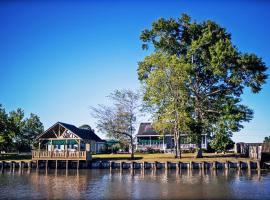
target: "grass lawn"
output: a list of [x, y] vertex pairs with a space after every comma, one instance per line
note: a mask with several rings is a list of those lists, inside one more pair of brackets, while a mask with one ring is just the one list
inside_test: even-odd
[[[203, 154], [204, 158], [194, 158], [195, 153], [186, 153], [182, 154], [182, 158], [180, 159], [176, 159], [174, 158], [174, 154], [161, 154], [163, 153], [155, 154], [150, 154], [136, 153], [135, 156], [135, 160], [138, 161], [145, 161], [152, 162], [156, 161], [161, 162], [172, 161], [170, 162], [185, 161], [217, 161], [222, 162], [229, 161], [233, 162], [238, 161], [244, 161], [251, 160], [248, 158], [241, 158], [240, 156], [233, 154], [225, 154], [205, 153]], [[95, 154], [97, 155], [93, 155], [94, 160], [101, 160], [126, 161], [130, 161], [130, 154]]]
[[[140, 161], [145, 161], [152, 162], [156, 161], [161, 162], [172, 161], [170, 162], [185, 161], [217, 161], [222, 162], [229, 161], [233, 162], [240, 161], [244, 161], [251, 160], [248, 158], [242, 158], [238, 155], [232, 154], [225, 154], [205, 153], [203, 154], [204, 158], [194, 158], [195, 153], [186, 153], [182, 154], [182, 158], [180, 159], [176, 159], [174, 158], [174, 154], [169, 154], [157, 153], [153, 154], [141, 153], [135, 153], [135, 159], [133, 160]], [[95, 160], [122, 161], [130, 161], [130, 154], [95, 154], [97, 155], [93, 155], [93, 159]], [[8, 153], [4, 154], [0, 154], [0, 160], [21, 160], [25, 161], [27, 160], [31, 160], [31, 155], [19, 155], [15, 153]]]

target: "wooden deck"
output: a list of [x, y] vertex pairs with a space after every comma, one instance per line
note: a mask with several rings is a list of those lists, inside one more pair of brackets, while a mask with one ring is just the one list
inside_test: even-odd
[[32, 151], [32, 160], [88, 160], [86, 161], [91, 160], [91, 156], [90, 152], [86, 151], [74, 151], [76, 152], [68, 151]]

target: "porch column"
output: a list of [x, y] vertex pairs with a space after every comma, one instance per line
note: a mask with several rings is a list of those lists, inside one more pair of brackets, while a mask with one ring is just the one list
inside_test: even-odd
[[79, 140], [78, 147], [78, 151], [80, 151], [80, 138]]

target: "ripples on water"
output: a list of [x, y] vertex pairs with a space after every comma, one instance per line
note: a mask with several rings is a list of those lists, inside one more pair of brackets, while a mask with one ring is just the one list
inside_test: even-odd
[[48, 171], [42, 170], [37, 171], [35, 170], [11, 171], [7, 170], [0, 174], [0, 198], [3, 199], [9, 198], [14, 199], [14, 198], [51, 199], [110, 199], [270, 199], [270, 171], [254, 171], [230, 169], [231, 170], [181, 170], [179, 171], [170, 169], [170, 170], [161, 169], [157, 170], [116, 170], [97, 169], [73, 170], [56, 170], [52, 169]]

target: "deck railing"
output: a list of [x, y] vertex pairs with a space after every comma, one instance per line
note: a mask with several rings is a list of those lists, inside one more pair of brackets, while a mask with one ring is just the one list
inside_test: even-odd
[[[139, 145], [139, 143], [136, 147], [138, 148], [136, 149], [144, 149], [149, 148], [158, 149], [162, 149], [165, 147], [166, 150], [167, 148], [167, 147], [165, 144], [163, 148], [163, 146], [161, 143], [160, 145], [154, 144], [147, 144]], [[185, 149], [196, 148], [196, 144], [181, 144], [181, 149]], [[204, 149], [206, 148], [206, 144], [202, 144], [202, 148]]]
[[42, 151], [32, 151], [32, 159], [41, 160], [43, 159], [48, 160], [90, 160], [91, 154], [90, 156], [90, 152], [86, 151], [44, 151], [40, 150]]

